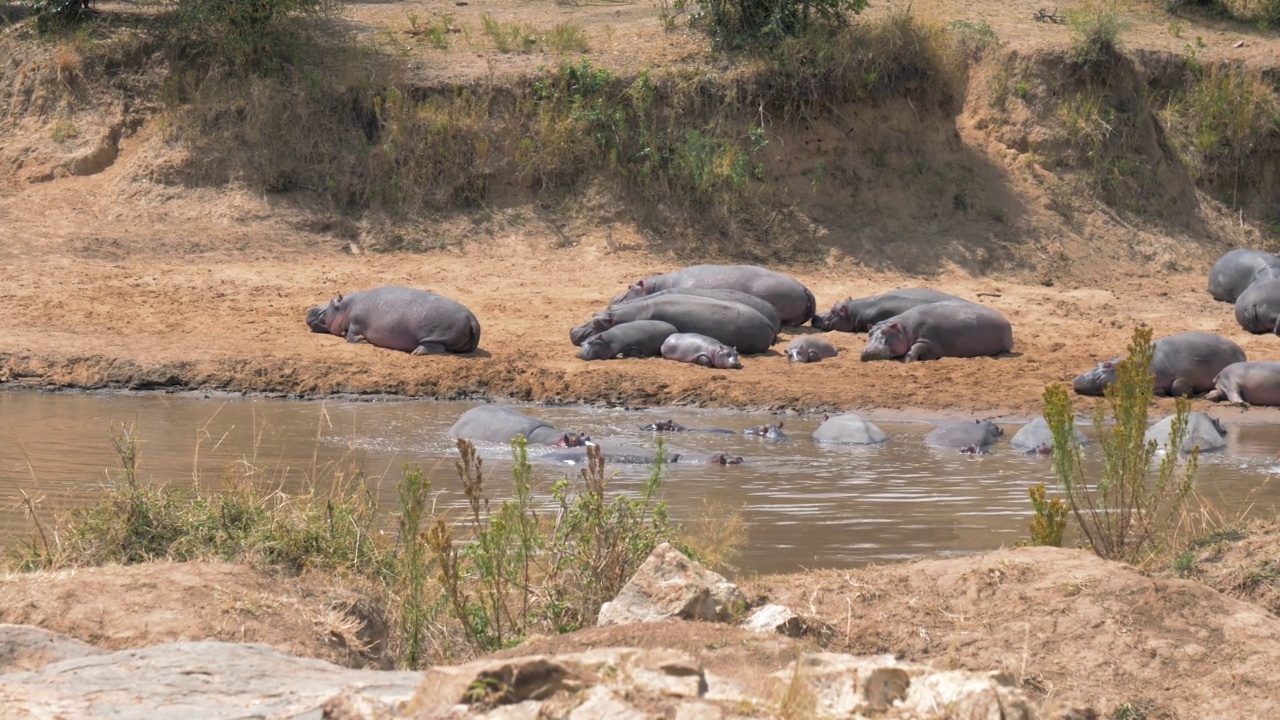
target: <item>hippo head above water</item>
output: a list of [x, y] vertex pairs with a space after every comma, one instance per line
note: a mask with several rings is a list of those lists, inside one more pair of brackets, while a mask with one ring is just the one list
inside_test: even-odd
[[868, 343], [861, 355], [861, 361], [888, 360], [904, 356], [911, 348], [912, 342], [903, 326], [895, 321], [886, 321], [876, 325], [869, 330]]
[[306, 323], [313, 333], [334, 333], [333, 326], [338, 317], [343, 297], [340, 293], [326, 305], [313, 307], [306, 313]]
[[564, 433], [553, 445], [557, 447], [571, 448], [584, 446], [592, 442], [589, 435], [577, 433]]
[[1116, 365], [1119, 361], [1118, 359], [1099, 363], [1095, 368], [1073, 378], [1073, 391], [1078, 394], [1092, 396], [1102, 396], [1106, 388], [1116, 382]]
[[709, 456], [705, 460], [707, 464], [716, 465], [736, 465], [744, 463], [744, 459], [740, 456], [732, 456], [725, 453], [716, 453]]
[[687, 429], [669, 418], [668, 420], [651, 423], [640, 428], [642, 431], [665, 432], [677, 432], [686, 430]]

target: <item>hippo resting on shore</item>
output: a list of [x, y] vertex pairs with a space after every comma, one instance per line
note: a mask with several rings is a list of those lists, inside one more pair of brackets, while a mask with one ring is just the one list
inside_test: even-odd
[[1233, 403], [1244, 403], [1263, 406], [1280, 406], [1280, 362], [1270, 361], [1245, 361], [1231, 364], [1221, 370], [1214, 380], [1215, 388], [1205, 396], [1206, 400], [1217, 401], [1226, 400]]
[[442, 353], [469, 353], [477, 348], [480, 338], [480, 326], [474, 314], [460, 303], [434, 293], [400, 286], [386, 286], [365, 291], [336, 296], [328, 304], [311, 308], [306, 315], [306, 323], [313, 332], [337, 335], [351, 342], [366, 341], [374, 346], [422, 355]]
[[[1211, 452], [1226, 448], [1226, 430], [1219, 421], [1201, 412], [1191, 412], [1188, 417], [1187, 429], [1182, 443], [1181, 452], [1188, 453], [1197, 446], [1201, 452]], [[1144, 442], [1155, 441], [1161, 451], [1167, 452], [1173, 423], [1175, 416], [1170, 416], [1163, 419], [1148, 429], [1144, 437]]]
[[951, 448], [984, 448], [997, 442], [1004, 430], [991, 420], [960, 420], [940, 424], [926, 435], [924, 442], [927, 446]]
[[919, 288], [906, 288], [892, 291], [879, 295], [854, 299], [850, 298], [834, 304], [829, 312], [814, 316], [812, 323], [813, 327], [826, 331], [854, 332], [858, 333], [865, 332], [876, 324], [920, 305], [951, 301], [968, 302], [959, 297], [931, 289]]
[[490, 405], [481, 405], [465, 411], [447, 432], [449, 437], [503, 443], [507, 443], [517, 436], [522, 434], [530, 444], [552, 445], [562, 447], [579, 447], [591, 438], [575, 433], [565, 433], [536, 418], [525, 415], [510, 407]]
[[1242, 328], [1253, 334], [1271, 333], [1280, 335], [1280, 278], [1262, 278], [1252, 283], [1241, 293], [1235, 302], [1234, 311], [1235, 317]]
[[737, 350], [724, 344], [713, 338], [697, 333], [675, 333], [666, 338], [661, 347], [662, 358], [718, 369], [741, 369], [742, 365]]
[[[1045, 418], [1040, 416], [1021, 428], [1010, 440], [1010, 446], [1029, 454], [1051, 454], [1054, 450], [1054, 442], [1051, 430]], [[1076, 441], [1082, 446], [1088, 443], [1088, 438], [1077, 428], [1073, 428]]]
[[590, 320], [570, 330], [570, 338], [574, 345], [580, 345], [589, 338], [618, 325], [641, 320], [657, 320], [669, 323], [682, 333], [696, 333], [710, 337], [745, 354], [763, 353], [768, 350], [776, 338], [771, 322], [758, 312], [741, 303], [690, 295], [667, 295], [619, 305], [597, 313]]
[[985, 306], [965, 301], [935, 303], [917, 306], [873, 326], [869, 332], [868, 342], [861, 355], [861, 361], [886, 360], [901, 357], [906, 361], [938, 359], [944, 357], [969, 357], [992, 356], [1011, 351], [1013, 344], [1011, 324], [998, 312]]
[[[652, 464], [656, 458], [656, 451], [619, 445], [601, 451], [606, 464]], [[671, 452], [666, 452], [666, 462], [671, 464], [708, 465], [735, 465], [744, 463], [743, 457], [719, 453], [700, 455], [690, 455]], [[574, 465], [586, 465], [589, 460], [586, 446], [565, 450], [557, 451], [531, 458], [535, 460]]]
[[876, 445], [889, 441], [888, 436], [877, 426], [854, 413], [847, 413], [827, 418], [812, 434], [812, 439], [815, 443], [829, 444]]
[[641, 431], [664, 432], [698, 432], [728, 434], [734, 434], [734, 431], [720, 428], [689, 428], [679, 424], [670, 419], [663, 421], [659, 421], [639, 427]]
[[838, 351], [831, 343], [820, 337], [804, 336], [793, 339], [786, 348], [786, 355], [791, 363], [815, 363], [827, 358], [833, 358], [838, 356]]
[[672, 324], [654, 320], [642, 320], [617, 325], [597, 335], [591, 336], [581, 343], [578, 359], [587, 360], [604, 360], [613, 359], [619, 356], [640, 358], [660, 356], [664, 341], [678, 331]]
[[801, 283], [787, 275], [761, 267], [748, 265], [697, 265], [669, 273], [650, 276], [637, 281], [622, 295], [614, 299], [615, 304], [625, 300], [653, 294], [675, 288], [726, 289], [736, 290], [765, 300], [775, 307], [783, 326], [800, 326], [810, 321], [816, 311], [816, 302], [812, 293]]
[[1216, 261], [1209, 272], [1208, 283], [1208, 292], [1217, 300], [1234, 303], [1245, 290], [1256, 280], [1280, 277], [1280, 257], [1264, 251], [1245, 249], [1235, 249], [1226, 253]]
[[[1214, 388], [1214, 379], [1222, 369], [1233, 363], [1242, 362], [1247, 359], [1243, 350], [1232, 341], [1214, 334], [1199, 332], [1187, 332], [1155, 340], [1151, 368], [1155, 381], [1154, 389], [1157, 394], [1180, 396], [1205, 392]], [[1098, 364], [1095, 368], [1073, 378], [1073, 389], [1077, 394], [1099, 396], [1116, 380], [1116, 366], [1124, 357], [1118, 357]]]
[[644, 299], [672, 295], [691, 295], [739, 303], [750, 307], [760, 313], [773, 324], [775, 334], [781, 330], [781, 320], [775, 307], [767, 301], [753, 295], [730, 289], [678, 288], [673, 288], [646, 295], [634, 297], [620, 296], [611, 302], [610, 307], [629, 303]]

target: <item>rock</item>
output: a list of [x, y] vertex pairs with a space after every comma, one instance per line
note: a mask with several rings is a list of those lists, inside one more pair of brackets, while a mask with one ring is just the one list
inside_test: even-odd
[[726, 622], [746, 604], [746, 598], [737, 587], [718, 574], [702, 567], [664, 542], [656, 548], [612, 601], [602, 605], [597, 622], [599, 626], [658, 621], [673, 618], [719, 622]]
[[[320, 717], [321, 709], [331, 702], [350, 712], [410, 698], [422, 677], [421, 673], [346, 669], [321, 660], [294, 658], [263, 645], [213, 642], [179, 642], [107, 653], [99, 653], [52, 662], [34, 671], [10, 672], [0, 675], [0, 702], [4, 717], [137, 718], [196, 720], [233, 717]], [[347, 716], [371, 720], [380, 716], [373, 713]], [[346, 695], [341, 703], [334, 699]]]
[[[1212, 452], [1226, 447], [1226, 431], [1219, 421], [1201, 412], [1189, 413], [1187, 431], [1182, 444], [1182, 452], [1187, 453], [1194, 447], [1198, 446], [1201, 452]], [[1145, 435], [1145, 441], [1155, 440], [1163, 451], [1167, 451], [1172, 424], [1175, 416], [1170, 416], [1163, 419], [1148, 429]]]
[[7, 624], [0, 624], [0, 673], [36, 670], [54, 662], [100, 654], [104, 651], [94, 646], [64, 635], [31, 626]]
[[868, 445], [882, 444], [889, 440], [888, 436], [877, 426], [854, 413], [847, 413], [827, 418], [812, 434], [813, 441], [817, 443]]
[[743, 629], [765, 633], [775, 632], [792, 638], [815, 637], [821, 640], [832, 636], [834, 631], [828, 624], [813, 618], [808, 618], [797, 615], [787, 607], [770, 603], [755, 610], [742, 624]]

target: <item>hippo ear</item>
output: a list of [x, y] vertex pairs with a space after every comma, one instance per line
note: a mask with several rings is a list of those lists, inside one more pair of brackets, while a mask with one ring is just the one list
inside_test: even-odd
[[850, 317], [850, 312], [848, 306], [844, 304], [839, 304], [836, 311], [839, 316], [846, 319]]
[[902, 332], [902, 328], [901, 324], [895, 321], [888, 324], [885, 329], [888, 331], [897, 332]]
[[1104, 362], [1099, 365], [1104, 369], [1110, 370], [1114, 368], [1113, 362], [1107, 361]]

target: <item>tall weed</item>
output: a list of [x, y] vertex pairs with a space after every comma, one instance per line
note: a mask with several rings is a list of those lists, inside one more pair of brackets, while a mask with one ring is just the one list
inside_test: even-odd
[[1169, 452], [1160, 458], [1154, 475], [1150, 467], [1157, 454], [1157, 442], [1145, 440], [1149, 408], [1155, 391], [1150, 365], [1153, 355], [1152, 330], [1142, 326], [1134, 331], [1127, 357], [1116, 366], [1116, 382], [1105, 390], [1104, 400], [1098, 402], [1092, 416], [1104, 462], [1103, 476], [1092, 480], [1085, 475], [1081, 448], [1075, 437], [1074, 412], [1068, 388], [1061, 384], [1048, 385], [1044, 390], [1045, 416], [1054, 437], [1053, 468], [1083, 536], [1100, 557], [1134, 563], [1167, 548], [1189, 497], [1198, 460], [1198, 448], [1191, 451], [1181, 468], [1179, 452], [1187, 430], [1189, 403], [1185, 398], [1177, 398], [1175, 419], [1168, 441]]
[[1096, 67], [1109, 65], [1117, 56], [1121, 33], [1129, 26], [1121, 17], [1115, 0], [1086, 0], [1079, 8], [1069, 11], [1067, 16], [1071, 37], [1072, 58], [1078, 64], [1085, 67]]

